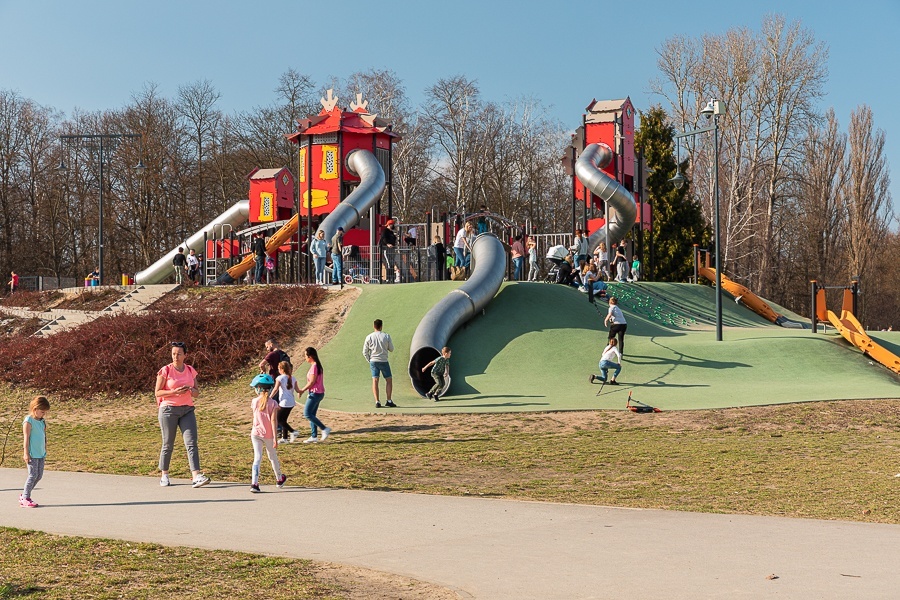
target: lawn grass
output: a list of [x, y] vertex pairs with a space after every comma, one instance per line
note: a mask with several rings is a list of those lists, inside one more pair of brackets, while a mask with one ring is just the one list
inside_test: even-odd
[[226, 551], [215, 551], [98, 539], [59, 536], [39, 532], [0, 527], [0, 598], [83, 599], [96, 600], [126, 598], [132, 599], [231, 598], [257, 598], [262, 590], [289, 590], [291, 598], [336, 599], [345, 598], [336, 587], [317, 581], [312, 561], [255, 555]]

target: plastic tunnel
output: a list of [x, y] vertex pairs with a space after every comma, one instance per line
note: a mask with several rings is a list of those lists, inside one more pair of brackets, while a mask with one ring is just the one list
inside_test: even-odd
[[[439, 356], [441, 348], [447, 345], [451, 336], [461, 325], [471, 319], [491, 301], [501, 287], [507, 266], [507, 256], [501, 241], [491, 233], [485, 233], [476, 237], [472, 247], [471, 275], [463, 285], [449, 293], [429, 310], [419, 324], [412, 338], [410, 350], [409, 374], [414, 390], [423, 397], [434, 384], [428, 369], [423, 373], [422, 368]], [[450, 378], [447, 377], [442, 395], [450, 386]]]

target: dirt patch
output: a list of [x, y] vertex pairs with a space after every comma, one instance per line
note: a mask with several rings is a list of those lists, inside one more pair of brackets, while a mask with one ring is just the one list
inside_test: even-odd
[[50, 321], [42, 319], [34, 317], [17, 317], [0, 315], [0, 337], [26, 337], [33, 334]]
[[316, 577], [325, 583], [339, 587], [343, 596], [351, 600], [456, 600], [465, 597], [447, 588], [401, 576], [357, 567], [328, 563], [318, 563], [314, 572]]
[[53, 305], [53, 308], [60, 309], [80, 310], [87, 311], [99, 311], [104, 309], [117, 301], [123, 297], [125, 293], [122, 289], [110, 288], [106, 287], [102, 288], [85, 288], [77, 292], [67, 295]]

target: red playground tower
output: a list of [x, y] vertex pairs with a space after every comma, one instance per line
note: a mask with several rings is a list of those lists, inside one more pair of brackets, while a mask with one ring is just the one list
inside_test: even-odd
[[248, 175], [249, 185], [249, 221], [253, 224], [263, 223], [289, 219], [293, 215], [294, 203], [294, 177], [287, 168], [271, 169], [262, 169], [256, 168]]
[[[338, 100], [329, 89], [326, 98], [321, 99], [323, 108], [318, 115], [299, 120], [297, 131], [286, 137], [300, 146], [299, 153], [300, 214], [309, 227], [313, 217], [330, 213], [354, 188], [360, 180], [345, 168], [345, 159], [350, 152], [356, 149], [366, 149], [373, 153], [384, 171], [388, 200], [388, 215], [392, 207], [392, 143], [400, 137], [391, 130], [390, 123], [367, 112], [368, 102], [362, 100], [360, 93], [350, 105], [350, 110], [343, 110], [337, 105]], [[360, 244], [355, 235], [349, 232], [344, 241], [349, 244]]]

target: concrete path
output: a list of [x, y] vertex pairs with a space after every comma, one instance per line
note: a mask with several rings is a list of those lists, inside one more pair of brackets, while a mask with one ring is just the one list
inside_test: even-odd
[[[217, 483], [195, 490], [184, 480], [168, 488], [158, 487], [157, 479], [49, 471], [32, 497], [43, 506], [37, 509], [20, 509], [16, 501], [25, 477], [24, 469], [0, 469], [0, 525], [66, 534], [244, 551], [330, 561], [399, 574], [453, 588], [462, 598], [501, 599], [570, 599], [631, 598], [676, 600], [705, 598], [878, 599], [897, 598], [900, 581], [900, 526], [761, 517], [704, 514], [392, 493], [263, 486], [264, 494], [250, 494], [246, 484]], [[267, 505], [289, 535], [286, 543], [256, 535], [256, 528], [244, 527], [251, 510], [256, 516]]]

